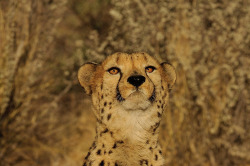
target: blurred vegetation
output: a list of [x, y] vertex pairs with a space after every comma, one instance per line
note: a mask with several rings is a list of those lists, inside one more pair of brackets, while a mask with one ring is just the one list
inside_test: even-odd
[[116, 0], [40, 0], [0, 0], [0, 148], [0, 166], [45, 165], [81, 165], [84, 156], [93, 140], [95, 133], [95, 118], [90, 108], [91, 103], [89, 97], [85, 95], [76, 78], [77, 71], [80, 65], [88, 61], [100, 62], [106, 56], [118, 51], [125, 52], [145, 51], [162, 61], [168, 60], [176, 67], [178, 79], [171, 95], [169, 106], [162, 121], [160, 141], [164, 150], [167, 165], [176, 166], [190, 165], [195, 166], [227, 166], [250, 165], [250, 99], [249, 95], [250, 89], [250, 2], [245, 0], [232, 1], [228, 0], [223, 1], [217, 0], [208, 1], [202, 0], [171, 0], [165, 1], [133, 0], [120, 1]]

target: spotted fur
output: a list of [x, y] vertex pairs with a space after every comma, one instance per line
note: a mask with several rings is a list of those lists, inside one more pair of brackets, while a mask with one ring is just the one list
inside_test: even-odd
[[97, 119], [97, 134], [94, 142], [85, 158], [84, 166], [134, 166], [138, 165], [147, 166], [161, 166], [165, 163], [158, 140], [159, 127], [162, 115], [167, 103], [169, 95], [169, 91], [175, 83], [176, 77], [174, 68], [168, 63], [160, 63], [154, 58], [145, 53], [135, 53], [131, 54], [121, 53], [117, 53], [107, 57], [101, 64], [88, 63], [83, 65], [78, 72], [78, 78], [80, 83], [87, 93], [92, 96], [93, 110]]

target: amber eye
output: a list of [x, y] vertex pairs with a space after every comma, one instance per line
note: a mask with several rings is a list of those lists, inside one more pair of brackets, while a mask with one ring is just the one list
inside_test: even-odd
[[151, 66], [149, 66], [145, 68], [145, 71], [148, 73], [152, 73], [155, 69], [155, 67]]
[[113, 75], [118, 74], [120, 71], [120, 69], [116, 67], [113, 67], [109, 69], [108, 72]]

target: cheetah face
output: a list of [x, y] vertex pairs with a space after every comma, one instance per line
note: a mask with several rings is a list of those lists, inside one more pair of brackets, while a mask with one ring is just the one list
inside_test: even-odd
[[88, 94], [92, 94], [92, 98], [94, 106], [101, 105], [102, 99], [107, 98], [115, 105], [123, 107], [126, 110], [145, 110], [149, 107], [154, 103], [156, 99], [163, 95], [162, 91], [165, 91], [167, 94], [168, 89], [171, 88], [175, 81], [176, 77], [174, 68], [170, 65], [166, 63], [160, 64], [157, 60], [145, 53], [138, 53], [130, 54], [120, 53], [116, 53], [106, 58], [101, 64], [97, 64], [89, 63], [82, 66], [79, 70], [78, 74], [78, 78], [81, 84], [84, 88]]

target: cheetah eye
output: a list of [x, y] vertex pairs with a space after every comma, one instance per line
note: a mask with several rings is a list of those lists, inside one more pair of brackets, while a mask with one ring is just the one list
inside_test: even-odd
[[115, 75], [119, 73], [120, 71], [120, 69], [116, 67], [111, 67], [113, 68], [108, 69], [108, 71], [110, 74]]
[[152, 73], [156, 68], [152, 66], [149, 66], [145, 68], [145, 71], [148, 73]]

